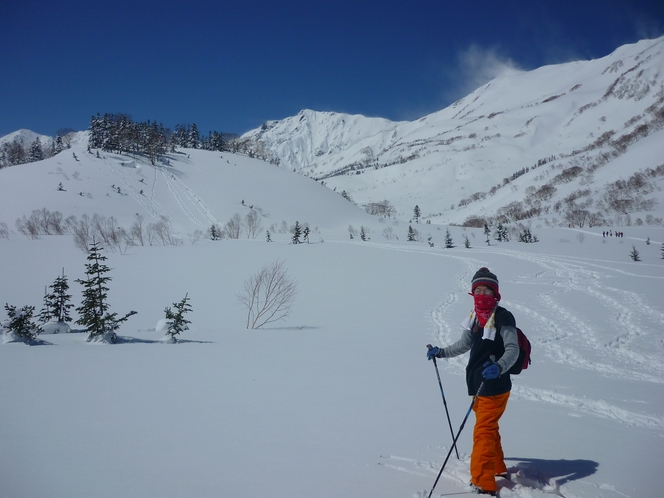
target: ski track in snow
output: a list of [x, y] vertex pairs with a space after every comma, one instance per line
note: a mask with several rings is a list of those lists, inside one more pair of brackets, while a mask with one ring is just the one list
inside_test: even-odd
[[[190, 220], [198, 226], [202, 226], [208, 224], [219, 223], [209, 207], [202, 201], [200, 197], [196, 194], [178, 178], [173, 174], [166, 171], [161, 166], [159, 169], [166, 184], [169, 190], [178, 203], [183, 212], [187, 215]], [[206, 221], [199, 221], [197, 214], [203, 217]], [[192, 209], [196, 209], [197, 213], [193, 213]]]
[[[543, 283], [552, 287], [552, 291], [541, 293], [538, 297], [548, 315], [543, 317], [541, 312], [510, 303], [510, 307], [521, 314], [533, 317], [540, 327], [546, 328], [546, 334], [539, 334], [538, 345], [542, 345], [548, 356], [556, 361], [622, 378], [664, 383], [664, 370], [660, 361], [661, 351], [653, 351], [649, 353], [637, 353], [630, 348], [630, 344], [652, 326], [661, 329], [664, 324], [664, 314], [651, 306], [635, 293], [609, 286], [610, 268], [604, 268], [599, 272], [579, 261], [574, 262], [562, 261], [552, 256], [526, 254], [505, 249], [501, 254], [534, 263], [544, 268], [543, 272], [517, 276], [513, 283], [529, 285]], [[611, 340], [601, 339], [608, 334], [605, 326], [588, 323], [569, 307], [560, 303], [560, 297], [571, 291], [582, 293], [605, 309], [610, 325], [615, 335]], [[584, 350], [595, 356], [606, 356], [613, 357], [608, 364], [582, 356]], [[619, 369], [609, 364], [620, 365]]]
[[[441, 462], [436, 463], [423, 460], [392, 455], [382, 456], [379, 465], [389, 469], [421, 477], [430, 478], [433, 484], [442, 464], [443, 459], [441, 457]], [[460, 486], [467, 486], [470, 480], [469, 467], [470, 457], [466, 454], [460, 454], [459, 460], [451, 456], [440, 479], [445, 479], [451, 481]], [[448, 452], [450, 448], [439, 448], [436, 450], [444, 454]], [[417, 496], [428, 496], [429, 490], [427, 490]]]
[[522, 399], [569, 407], [579, 412], [619, 422], [629, 426], [634, 426], [659, 430], [664, 430], [664, 417], [638, 413], [621, 408], [603, 400], [595, 400], [584, 397], [574, 396], [562, 394], [552, 390], [536, 389], [520, 385], [513, 385], [512, 393]]
[[[542, 285], [549, 289], [537, 295], [540, 305], [537, 310], [514, 303], [505, 303], [517, 316], [530, 318], [537, 326], [537, 332], [528, 335], [538, 353], [558, 363], [593, 371], [610, 378], [644, 381], [660, 384], [664, 382], [664, 371], [661, 365], [661, 350], [651, 350], [650, 354], [630, 350], [630, 343], [639, 337], [644, 329], [664, 329], [664, 313], [648, 304], [636, 293], [610, 286], [610, 277], [620, 274], [646, 278], [663, 278], [659, 277], [635, 275], [621, 270], [614, 271], [608, 263], [596, 260], [533, 254], [508, 249], [498, 248], [492, 251], [491, 256], [504, 256], [535, 264], [536, 270], [513, 277], [509, 282], [514, 285]], [[458, 340], [462, 318], [458, 315], [458, 302], [468, 291], [468, 284], [477, 268], [488, 265], [481, 257], [483, 252], [477, 251], [470, 257], [418, 247], [406, 248], [371, 242], [363, 242], [373, 247], [404, 252], [424, 253], [430, 256], [458, 259], [461, 270], [454, 276], [455, 286], [429, 314], [436, 328], [435, 338], [441, 344], [450, 344]], [[664, 417], [630, 411], [603, 400], [562, 394], [552, 390], [513, 385], [513, 395], [522, 399], [566, 407], [576, 414], [590, 415], [628, 425], [664, 431]], [[568, 292], [581, 293], [605, 309], [610, 329], [607, 334], [606, 325], [593, 324], [561, 301]], [[459, 375], [464, 375], [466, 360], [461, 357], [449, 359], [444, 365]], [[608, 359], [604, 362], [597, 360], [603, 357]]]
[[[564, 485], [560, 487], [555, 479], [549, 479], [543, 476], [543, 481], [513, 474], [511, 480], [497, 479], [498, 491], [498, 496], [504, 498], [530, 498], [547, 497], [552, 495], [567, 498], [578, 498], [578, 496], [566, 490]], [[438, 463], [393, 455], [380, 456], [379, 465], [387, 469], [411, 475], [430, 479], [431, 485], [433, 485], [442, 465], [443, 457]], [[441, 493], [440, 489], [444, 480], [453, 483], [460, 488], [466, 488], [468, 495], [472, 493], [469, 486], [470, 478], [469, 470], [470, 458], [468, 454], [461, 454], [459, 460], [453, 457], [449, 458], [444, 471], [441, 475], [440, 480], [432, 496], [449, 496], [467, 493], [462, 491], [458, 493]], [[425, 489], [417, 492], [414, 496], [418, 498], [427, 498], [431, 489]], [[616, 492], [615, 496], [627, 496], [615, 491], [610, 485], [603, 485], [601, 489]], [[442, 455], [448, 452], [450, 448], [436, 448]], [[511, 471], [521, 470], [521, 466], [517, 465]], [[531, 469], [526, 469], [531, 473]]]
[[117, 160], [111, 159], [103, 159], [100, 161], [93, 160], [93, 163], [108, 176], [114, 180], [114, 183], [119, 183], [124, 188], [123, 193], [129, 196], [141, 206], [151, 216], [155, 219], [159, 219], [166, 218], [171, 224], [173, 221], [166, 210], [157, 202], [154, 199], [154, 183], [153, 186], [151, 198], [148, 198], [144, 195], [140, 194], [140, 187], [137, 191], [135, 177], [129, 174], [125, 171], [126, 167], [121, 165]]
[[[122, 194], [128, 195], [155, 219], [166, 219], [177, 232], [184, 233], [183, 229], [156, 199], [156, 191], [159, 180], [161, 178], [181, 210], [190, 221], [199, 227], [219, 222], [211, 210], [200, 197], [183, 182], [163, 166], [154, 166], [154, 175], [149, 197], [139, 192], [143, 189], [138, 186], [134, 175], [126, 171], [127, 167], [122, 165], [118, 160], [111, 158], [105, 158], [100, 161], [92, 159], [94, 164], [98, 167], [117, 184], [121, 187]], [[131, 168], [132, 173], [135, 172], [135, 168]]]

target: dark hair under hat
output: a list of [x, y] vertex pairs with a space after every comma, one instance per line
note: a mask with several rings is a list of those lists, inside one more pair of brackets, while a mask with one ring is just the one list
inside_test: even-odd
[[471, 283], [472, 287], [472, 291], [474, 292], [475, 288], [481, 285], [483, 285], [489, 288], [493, 291], [496, 298], [499, 301], [501, 298], [499, 291], [499, 285], [498, 278], [489, 269], [485, 267], [481, 267], [475, 274], [472, 279]]

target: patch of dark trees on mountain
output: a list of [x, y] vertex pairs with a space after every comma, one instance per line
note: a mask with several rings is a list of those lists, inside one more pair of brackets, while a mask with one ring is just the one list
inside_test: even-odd
[[[633, 174], [626, 180], [620, 179], [607, 184], [600, 198], [596, 200], [592, 197], [593, 191], [589, 188], [579, 189], [552, 204], [547, 204], [555, 195], [557, 190], [551, 181], [539, 187], [531, 186], [526, 189], [524, 202], [514, 201], [498, 209], [494, 217], [471, 215], [463, 222], [462, 226], [481, 228], [486, 224], [491, 225], [512, 223], [546, 214], [560, 215], [565, 224], [579, 228], [612, 225], [630, 224], [643, 225], [644, 219], [636, 218], [632, 223], [631, 214], [652, 211], [657, 204], [657, 199], [645, 197], [658, 189], [656, 180], [664, 175], [664, 163], [654, 168], [647, 168]], [[570, 167], [556, 177], [563, 183], [571, 175], [576, 177], [579, 167]], [[645, 216], [645, 224], [651, 225], [662, 224], [662, 219], [649, 214]]]
[[134, 122], [128, 114], [106, 114], [102, 117], [98, 114], [92, 117], [90, 126], [89, 149], [100, 149], [110, 152], [136, 154], [145, 154], [153, 164], [168, 151], [175, 152], [176, 147], [220, 151], [230, 151], [224, 134], [216, 131], [210, 132], [207, 137], [202, 137], [195, 123], [191, 125], [176, 125], [174, 132], [155, 121], [139, 122]]

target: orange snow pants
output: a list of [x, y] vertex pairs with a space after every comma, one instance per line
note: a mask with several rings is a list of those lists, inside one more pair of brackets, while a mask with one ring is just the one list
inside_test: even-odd
[[502, 448], [498, 422], [505, 410], [510, 392], [502, 394], [491, 396], [479, 396], [473, 407], [476, 417], [473, 438], [473, 446], [470, 465], [471, 483], [480, 488], [487, 491], [497, 491], [495, 476], [507, 471]]

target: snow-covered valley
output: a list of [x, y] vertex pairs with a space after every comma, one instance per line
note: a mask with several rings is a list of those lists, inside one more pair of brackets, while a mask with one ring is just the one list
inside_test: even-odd
[[[664, 280], [661, 226], [574, 228], [531, 225], [538, 243], [486, 242], [482, 230], [420, 223], [421, 242], [406, 242], [408, 220], [378, 220], [315, 181], [260, 161], [233, 154], [186, 150], [155, 167], [140, 157], [87, 153], [84, 134], [74, 147], [49, 160], [0, 170], [1, 221], [8, 225], [8, 238], [0, 238], [0, 295], [3, 303], [40, 306], [44, 289], [64, 268], [78, 306], [86, 257], [70, 235], [41, 235], [33, 240], [17, 232], [13, 221], [40, 208], [81, 219], [84, 214], [114, 217], [127, 229], [139, 213], [147, 222], [169, 219], [177, 243], [119, 247], [106, 253], [111, 272], [109, 299], [113, 312], [139, 311], [119, 329], [119, 345], [87, 344], [84, 333], [40, 335], [43, 345], [0, 344], [0, 441], [0, 493], [9, 497], [279, 496], [426, 497], [451, 443], [434, 370], [426, 358], [426, 345], [454, 342], [472, 302], [467, 295], [474, 270], [485, 264], [499, 276], [503, 301], [533, 344], [533, 365], [517, 378], [501, 428], [508, 466], [525, 469], [521, 483], [500, 481], [500, 497], [531, 498], [557, 493], [568, 498], [658, 497], [657, 470], [664, 459], [663, 313], [659, 290]], [[245, 280], [267, 262], [281, 259], [299, 290], [289, 318], [259, 330], [246, 330], [246, 311], [236, 298]], [[193, 232], [260, 208], [263, 230], [275, 225], [271, 244], [264, 237], [215, 240], [193, 237]], [[439, 362], [452, 422], [457, 429], [468, 407], [462, 358]], [[470, 423], [459, 438], [460, 461], [451, 458], [433, 496], [466, 494], [472, 430]], [[182, 333], [180, 344], [164, 344], [155, 328], [167, 308], [187, 294], [192, 299], [191, 329]], [[311, 243], [294, 245], [277, 227], [299, 221], [312, 227]], [[365, 228], [369, 240], [349, 239], [349, 227]], [[445, 248], [442, 241], [449, 228], [455, 247]], [[399, 238], [386, 239], [382, 234], [388, 225]], [[641, 262], [630, 260], [632, 245], [639, 250]]]

